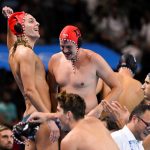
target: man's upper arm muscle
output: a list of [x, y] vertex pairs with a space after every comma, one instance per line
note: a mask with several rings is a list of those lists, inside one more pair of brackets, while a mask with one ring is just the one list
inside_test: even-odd
[[96, 66], [98, 76], [103, 79], [106, 84], [112, 89], [108, 97], [105, 98], [107, 99], [116, 100], [116, 99], [119, 95], [121, 92], [121, 85], [118, 79], [117, 80], [117, 75], [115, 73], [108, 64], [102, 57], [97, 54], [94, 54], [95, 56], [94, 62]]
[[13, 35], [8, 26], [7, 28], [7, 46], [9, 50], [13, 47], [14, 44], [17, 39], [15, 35]]

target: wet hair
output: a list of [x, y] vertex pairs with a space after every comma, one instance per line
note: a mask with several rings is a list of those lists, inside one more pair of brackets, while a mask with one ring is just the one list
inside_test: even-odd
[[61, 94], [60, 92], [57, 96], [58, 103], [59, 103], [61, 108], [63, 109], [64, 113], [69, 112], [67, 111], [71, 111], [73, 115], [75, 120], [78, 120], [84, 118], [85, 113], [86, 105], [83, 98], [76, 94], [63, 92]]
[[0, 124], [0, 132], [4, 130], [12, 130], [10, 128], [2, 124]]
[[117, 124], [116, 120], [112, 117], [111, 116], [107, 116], [103, 118], [102, 121], [106, 122], [107, 128], [109, 131], [119, 130], [120, 129], [118, 125]]
[[23, 36], [19, 37], [18, 37], [16, 42], [14, 44], [13, 49], [13, 53], [12, 54], [14, 54], [14, 52], [15, 52], [18, 45], [22, 45], [26, 47], [28, 47], [32, 49], [32, 48], [28, 43], [27, 41], [23, 39]]
[[150, 111], [150, 105], [140, 104], [139, 105], [135, 107], [133, 111], [131, 113], [129, 117], [129, 123], [134, 115], [136, 116], [140, 116], [144, 114], [147, 110]]

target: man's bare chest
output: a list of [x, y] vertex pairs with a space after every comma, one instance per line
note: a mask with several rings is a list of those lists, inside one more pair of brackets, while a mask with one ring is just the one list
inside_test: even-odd
[[92, 67], [88, 66], [80, 66], [76, 67], [75, 65], [75, 67], [71, 65], [69, 66], [70, 65], [66, 66], [68, 65], [64, 66], [58, 66], [54, 73], [55, 78], [57, 83], [58, 83], [59, 86], [63, 87], [67, 86], [71, 86], [75, 88], [84, 87], [88, 86], [94, 82], [95, 82], [96, 78], [96, 72]]

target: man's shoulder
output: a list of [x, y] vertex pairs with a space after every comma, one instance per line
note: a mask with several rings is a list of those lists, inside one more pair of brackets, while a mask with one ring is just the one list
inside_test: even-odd
[[127, 137], [129, 133], [130, 136], [131, 132], [127, 126], [125, 125], [122, 129], [112, 132], [111, 135], [114, 139], [118, 139], [120, 142], [123, 138], [124, 141], [126, 139], [126, 135]]
[[62, 56], [63, 55], [62, 52], [58, 52], [60, 53], [56, 53], [51, 56], [50, 61], [55, 61], [60, 60], [60, 59]]
[[36, 60], [37, 55], [35, 54], [33, 50], [27, 47], [23, 46], [18, 46], [14, 53], [16, 55], [12, 56], [17, 60], [21, 62], [26, 61]]
[[64, 144], [69, 144], [78, 143], [79, 139], [80, 141], [79, 135], [81, 135], [77, 133], [75, 128], [75, 131], [73, 128], [63, 139], [61, 143]]
[[111, 134], [112, 138], [120, 141], [124, 140], [126, 135], [125, 135], [124, 131], [125, 133], [124, 128], [121, 129], [117, 131], [112, 132]]
[[33, 50], [34, 49], [32, 49], [28, 47], [23, 46], [25, 45], [20, 45], [16, 48], [15, 53], [16, 53], [20, 55], [21, 56], [28, 55], [31, 54], [29, 55], [34, 55], [35, 54]]
[[89, 49], [82, 49], [84, 56], [85, 57], [90, 60], [93, 60], [94, 61], [98, 59], [102, 59], [102, 56], [97, 53], [96, 52]]

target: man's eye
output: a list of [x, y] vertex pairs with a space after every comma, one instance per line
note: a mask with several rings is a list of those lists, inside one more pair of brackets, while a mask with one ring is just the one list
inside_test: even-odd
[[68, 49], [69, 49], [72, 47], [70, 46], [65, 47]]

